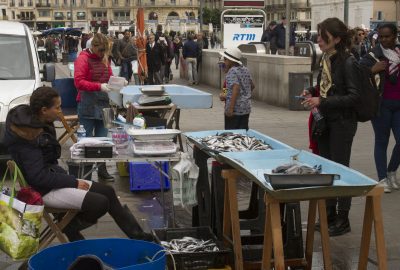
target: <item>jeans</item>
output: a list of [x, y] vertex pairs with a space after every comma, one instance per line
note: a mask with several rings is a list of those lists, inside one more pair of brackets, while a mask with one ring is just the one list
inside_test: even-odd
[[160, 71], [156, 71], [148, 69], [148, 84], [151, 85], [157, 85], [161, 84], [162, 80], [161, 81], [161, 76]]
[[198, 83], [197, 72], [197, 59], [195, 58], [186, 58], [185, 60], [186, 62], [188, 73], [189, 82], [190, 84], [195, 83], [197, 84]]
[[175, 53], [174, 56], [176, 69], [178, 69], [179, 64], [179, 60], [180, 54], [179, 53]]
[[[374, 130], [375, 136], [374, 157], [379, 181], [387, 177], [387, 172], [394, 172], [398, 169], [400, 162], [400, 100], [387, 100], [383, 99], [381, 105], [380, 110], [380, 114], [371, 121]], [[387, 150], [391, 131], [392, 131], [395, 139], [396, 143], [392, 151], [392, 153], [388, 166], [387, 161]]]
[[120, 74], [121, 77], [123, 77], [129, 82], [132, 75], [133, 74], [131, 61], [122, 60]]
[[249, 120], [249, 114], [245, 114], [247, 115], [234, 115], [231, 117], [227, 117], [225, 114], [225, 128], [226, 130], [239, 129], [244, 129], [248, 130], [249, 128], [249, 124], [248, 126]]
[[86, 131], [86, 137], [107, 137], [108, 133], [108, 129], [104, 127], [103, 120], [84, 118], [80, 118], [79, 121], [81, 125], [83, 125]]
[[[342, 118], [332, 121], [326, 121], [327, 129], [322, 135], [317, 137], [318, 148], [319, 150], [319, 154], [323, 157], [343, 165], [345, 166], [349, 166], [351, 153], [352, 142], [357, 129], [357, 124], [356, 119], [343, 119]], [[339, 211], [349, 211], [351, 206], [351, 197], [338, 197], [338, 198], [326, 200], [326, 204], [327, 208], [332, 207], [337, 207]]]

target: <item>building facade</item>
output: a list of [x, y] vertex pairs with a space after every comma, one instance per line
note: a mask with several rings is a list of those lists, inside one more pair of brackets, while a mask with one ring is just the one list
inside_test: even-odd
[[[296, 25], [296, 30], [305, 30], [311, 27], [311, 4], [309, 0], [292, 0], [290, 6], [290, 18], [290, 23]], [[266, 6], [265, 10], [267, 15], [267, 21], [276, 21], [279, 23], [282, 17], [286, 15], [286, 4], [287, 0], [266, 0]]]
[[[100, 28], [102, 32], [113, 31], [122, 31], [134, 26], [138, 7], [143, 7], [145, 11], [145, 20], [148, 30], [155, 31], [157, 24], [163, 25], [165, 30], [184, 31], [197, 29], [197, 18], [198, 14], [199, 0], [8, 0], [8, 19], [22, 22], [28, 25], [32, 29], [40, 31], [54, 27], [71, 27], [71, 14], [72, 16], [73, 26], [93, 31]], [[71, 13], [71, 4], [72, 6], [72, 14]]]
[[[376, 24], [383, 21], [396, 22], [400, 27], [400, 1], [386, 0], [349, 0], [349, 21], [348, 23], [350, 27], [354, 27], [363, 25], [368, 28], [374, 28]], [[312, 7], [312, 29], [316, 29], [318, 23], [329, 17], [337, 17], [343, 20], [344, 18], [344, 0], [313, 0], [311, 5]]]

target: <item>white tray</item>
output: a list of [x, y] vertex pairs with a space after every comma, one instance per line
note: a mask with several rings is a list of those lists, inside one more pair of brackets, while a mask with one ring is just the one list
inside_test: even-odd
[[181, 133], [181, 131], [176, 129], [136, 129], [132, 127], [131, 127], [126, 130], [127, 134], [131, 136], [133, 139], [138, 140], [144, 141], [163, 140], [171, 140], [176, 136]]
[[168, 141], [162, 140], [160, 141], [136, 141], [133, 145], [133, 150], [134, 154], [141, 155], [153, 156], [154, 155], [167, 155], [176, 153], [177, 149], [177, 148], [176, 144], [171, 141]]

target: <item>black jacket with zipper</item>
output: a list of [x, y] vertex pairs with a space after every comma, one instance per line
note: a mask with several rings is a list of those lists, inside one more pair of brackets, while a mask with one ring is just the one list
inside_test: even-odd
[[[319, 109], [323, 116], [329, 121], [333, 121], [339, 119], [356, 119], [355, 105], [359, 102], [360, 96], [357, 81], [358, 80], [357, 75], [359, 73], [356, 67], [356, 59], [350, 54], [340, 55], [336, 54], [331, 57], [331, 67], [332, 85], [327, 94], [326, 98], [321, 98]], [[314, 97], [316, 94], [315, 87], [311, 87], [308, 89]], [[320, 85], [322, 69], [321, 68], [317, 81], [317, 85]]]
[[21, 170], [28, 184], [42, 195], [46, 194], [53, 189], [68, 188], [77, 188], [78, 182], [74, 176], [68, 175], [66, 171], [57, 164], [61, 154], [61, 147], [57, 140], [54, 125], [46, 124], [39, 128], [38, 120], [35, 120], [30, 111], [29, 105], [20, 105], [10, 110], [7, 116], [6, 125], [6, 130], [4, 142], [7, 147], [10, 154]]

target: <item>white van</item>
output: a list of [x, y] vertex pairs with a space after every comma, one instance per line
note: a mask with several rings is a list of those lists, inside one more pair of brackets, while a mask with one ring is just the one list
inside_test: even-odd
[[43, 72], [43, 81], [53, 81], [55, 76], [55, 69], [54, 64], [48, 64], [44, 65], [44, 71], [40, 69], [40, 64], [35, 42], [28, 27], [24, 24], [18, 22], [0, 21], [0, 112], [0, 153], [3, 154], [6, 152], [2, 143], [4, 136], [6, 118], [9, 110], [17, 105], [29, 103], [30, 96], [34, 90], [43, 85], [40, 72]]

